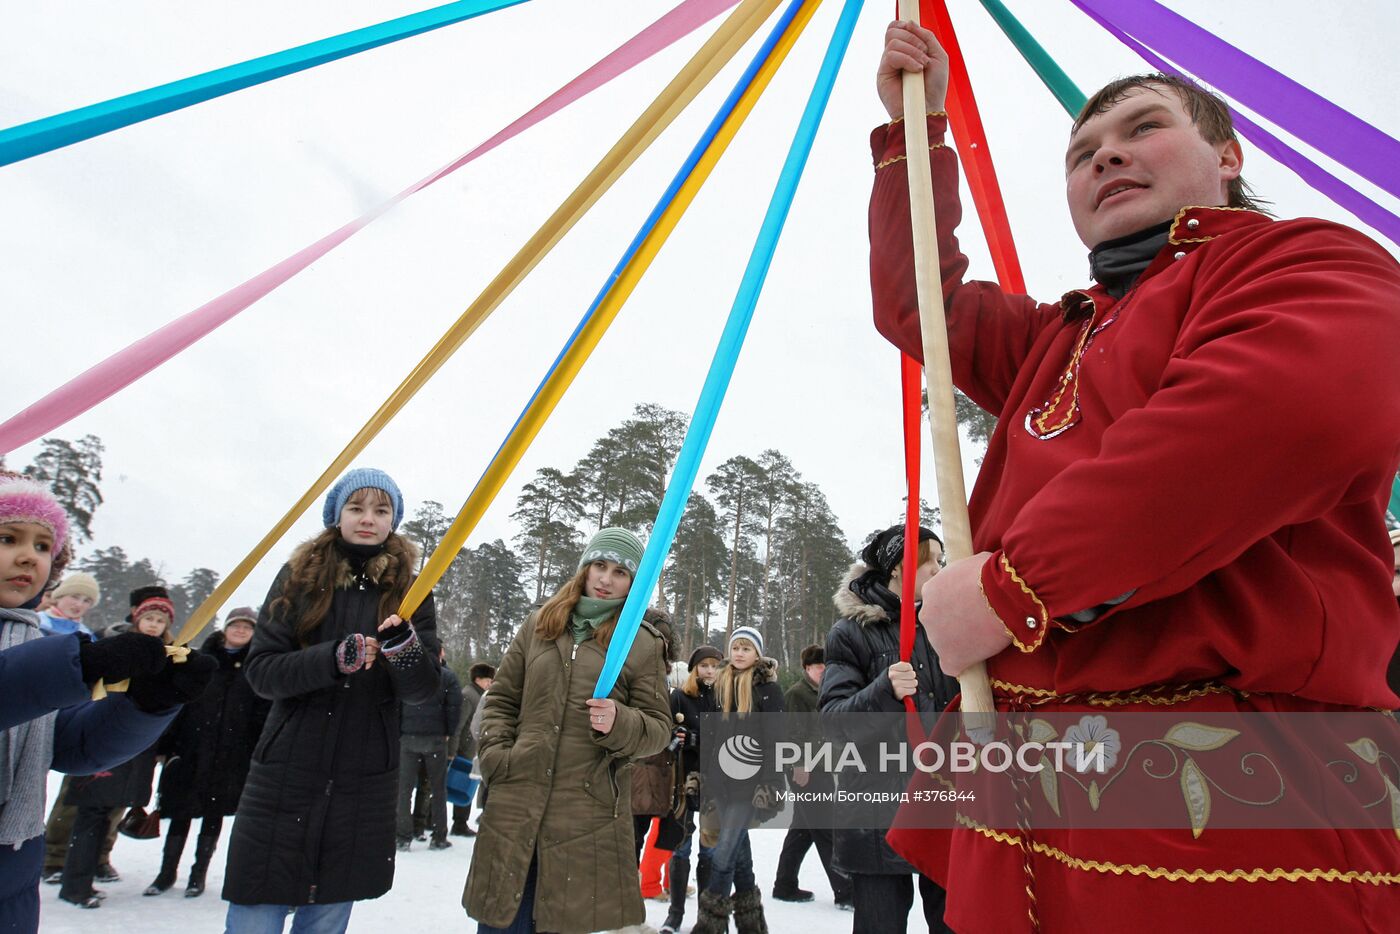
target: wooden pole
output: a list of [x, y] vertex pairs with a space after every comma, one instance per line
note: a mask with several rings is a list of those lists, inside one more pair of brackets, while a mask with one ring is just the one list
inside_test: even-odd
[[[925, 117], [926, 107], [923, 73], [904, 72], [903, 80], [904, 121], [913, 239], [914, 260], [933, 453], [947, 557], [951, 562], [972, 556], [973, 549], [954, 400], [945, 311], [943, 303], [931, 175], [927, 154], [929, 146]], [[958, 679], [962, 694], [961, 710], [966, 713], [990, 713], [995, 709], [985, 663], [979, 662], [962, 672]], [[899, 14], [902, 20], [919, 22], [918, 0], [899, 0]]]

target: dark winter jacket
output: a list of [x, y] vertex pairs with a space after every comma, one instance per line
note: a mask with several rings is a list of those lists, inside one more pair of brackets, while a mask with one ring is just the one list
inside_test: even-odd
[[144, 807], [151, 802], [159, 739], [131, 759], [113, 768], [90, 775], [73, 777], [64, 801], [66, 805], [74, 807]]
[[[750, 736], [757, 741], [763, 755], [758, 773], [749, 778], [737, 779], [718, 769], [710, 769], [706, 777], [705, 796], [719, 803], [751, 799], [760, 784], [771, 790], [770, 801], [776, 803], [776, 794], [786, 786], [786, 780], [776, 767], [776, 743], [786, 738], [779, 734], [785, 725], [777, 715], [784, 711], [783, 693], [777, 682], [777, 664], [775, 659], [764, 657], [755, 662], [753, 679], [753, 718], [730, 711], [727, 717], [720, 707], [721, 718], [706, 718], [725, 738], [741, 734]], [[775, 811], [762, 816], [771, 817]]]
[[456, 732], [461, 714], [462, 700], [460, 684], [454, 673], [450, 669], [442, 668], [438, 693], [423, 704], [402, 704], [400, 732], [404, 735], [434, 737], [446, 739]]
[[[245, 669], [248, 682], [258, 694], [274, 702], [255, 751], [231, 836], [223, 899], [238, 904], [302, 905], [376, 898], [393, 884], [400, 702], [427, 702], [439, 690], [434, 605], [430, 595], [410, 620], [424, 648], [413, 664], [402, 671], [382, 655], [371, 669], [341, 675], [333, 651], [348, 633], [375, 634], [380, 623], [378, 583], [390, 560], [387, 553], [370, 560], [361, 579], [341, 556], [339, 582], [326, 618], [301, 645], [295, 632], [298, 606], [271, 609], [287, 584], [291, 566], [283, 566], [264, 603]], [[309, 543], [293, 554], [293, 563], [304, 559]]]
[[701, 770], [703, 761], [700, 757], [700, 751], [702, 715], [717, 713], [719, 709], [715, 694], [714, 688], [701, 682], [699, 686], [699, 696], [693, 697], [677, 687], [671, 691], [670, 702], [673, 713], [684, 717], [680, 724], [687, 729], [687, 738], [683, 750], [683, 767], [687, 775]]
[[458, 743], [455, 754], [470, 759], [475, 759], [477, 744], [471, 732], [471, 725], [483, 696], [481, 689], [473, 682], [469, 682], [461, 691], [462, 705]]
[[640, 627], [610, 697], [616, 702], [617, 719], [607, 735], [591, 729], [588, 705], [605, 660], [605, 649], [592, 634], [576, 645], [567, 629], [556, 641], [539, 637], [533, 613], [512, 640], [485, 700], [477, 759], [488, 791], [462, 904], [472, 918], [499, 927], [508, 926], [517, 912], [532, 859], [537, 861], [534, 919], [540, 931], [576, 934], [626, 927], [646, 920], [638, 882], [633, 819], [629, 805], [632, 761], [664, 749], [672, 733], [661, 635], [647, 622]]
[[[824, 735], [819, 723], [819, 688], [811, 682], [804, 672], [803, 676], [787, 689], [784, 695], [785, 708], [788, 713], [798, 715], [789, 719], [788, 740], [811, 748], [815, 754], [824, 740]], [[808, 782], [800, 789], [809, 793], [830, 791], [834, 786], [834, 778], [829, 771], [823, 769], [809, 770]]]
[[180, 819], [211, 816], [230, 816], [235, 814], [250, 765], [252, 755], [272, 704], [255, 694], [245, 675], [245, 667], [252, 644], [233, 652], [226, 650], [223, 632], [211, 633], [201, 651], [218, 661], [219, 667], [202, 696], [185, 707], [160, 745], [168, 757], [159, 785], [161, 816]]
[[[897, 598], [886, 590], [862, 599], [849, 586], [868, 569], [863, 563], [854, 564], [833, 599], [840, 618], [829, 632], [825, 650], [825, 667], [819, 701], [826, 738], [834, 742], [847, 738], [841, 728], [852, 714], [866, 713], [899, 714], [906, 709], [893, 693], [887, 669], [899, 660], [899, 607]], [[894, 853], [885, 841], [884, 829], [836, 829], [833, 847], [835, 862], [843, 871], [876, 874], [912, 874], [913, 867]], [[934, 714], [944, 709], [958, 691], [957, 682], [943, 673], [921, 625], [917, 630], [911, 663], [917, 674], [918, 692], [914, 695], [917, 709], [925, 715], [926, 725], [931, 728]], [[838, 775], [838, 787], [845, 791], [903, 792], [905, 786], [899, 772], [871, 769], [864, 773], [846, 769]], [[858, 746], [864, 759], [878, 761], [878, 738], [867, 734]], [[896, 732], [888, 741], [898, 742], [903, 738]], [[897, 805], [888, 809], [891, 822]]]

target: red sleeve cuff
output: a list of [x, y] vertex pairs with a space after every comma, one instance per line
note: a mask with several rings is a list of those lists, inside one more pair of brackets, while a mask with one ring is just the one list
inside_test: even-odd
[[1016, 647], [1022, 652], [1032, 652], [1039, 647], [1047, 635], [1051, 621], [1045, 606], [1026, 582], [1020, 578], [1003, 551], [997, 551], [983, 565], [979, 582], [984, 597], [990, 609], [1001, 621]]
[[[902, 118], [876, 128], [872, 133], [870, 139], [873, 163], [877, 169], [901, 161], [906, 157], [905, 137]], [[946, 148], [944, 141], [947, 129], [947, 116], [945, 112], [940, 111], [927, 114], [927, 131], [931, 149]]]

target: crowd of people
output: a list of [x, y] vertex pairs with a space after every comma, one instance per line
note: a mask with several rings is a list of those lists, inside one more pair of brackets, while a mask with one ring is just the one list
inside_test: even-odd
[[[878, 770], [846, 775], [765, 760], [748, 778], [704, 772], [711, 723], [770, 723], [785, 710], [836, 731], [849, 715], [914, 713], [927, 728], [959, 701], [958, 674], [986, 661], [1000, 709], [1027, 711], [1346, 712], [1396, 708], [1400, 531], [1385, 540], [1384, 507], [1399, 457], [1400, 264], [1362, 235], [1322, 220], [1271, 221], [1240, 179], [1242, 154], [1223, 104], [1197, 87], [1159, 74], [1121, 80], [1095, 94], [1074, 124], [1066, 160], [1067, 196], [1097, 284], [1048, 305], [963, 278], [955, 153], [943, 143], [948, 59], [930, 31], [897, 22], [887, 31], [877, 85], [892, 122], [873, 133], [872, 280], [876, 326], [907, 353], [921, 351], [904, 160], [930, 159], [955, 380], [977, 404], [1002, 416], [971, 504], [978, 554], [945, 565], [938, 535], [897, 526], [872, 536], [835, 595], [828, 639], [801, 651], [801, 672], [780, 673], [759, 626], [741, 624], [679, 663], [681, 648], [667, 613], [648, 609], [633, 637], [617, 631], [645, 546], [629, 529], [601, 528], [584, 548], [573, 577], [529, 613], [499, 661], [474, 659], [461, 686], [438, 639], [431, 594], [407, 620], [396, 614], [420, 564], [417, 546], [399, 532], [405, 497], [383, 470], [352, 469], [326, 493], [322, 532], [295, 548], [259, 608], [235, 608], [198, 651], [172, 643], [177, 611], [159, 584], [133, 591], [125, 621], [98, 631], [89, 622], [105, 598], [92, 576], [64, 571], [73, 553], [67, 517], [50, 490], [15, 473], [0, 473], [0, 932], [36, 932], [42, 882], [74, 908], [101, 909], [118, 835], [165, 836], [160, 870], [143, 893], [157, 899], [176, 886], [193, 821], [200, 821], [183, 896], [201, 897], [227, 818], [233, 818], [223, 876], [227, 934], [335, 933], [347, 930], [355, 903], [391, 891], [397, 853], [468, 837], [473, 851], [461, 903], [481, 934], [645, 930], [645, 897], [668, 903], [662, 934], [680, 934], [694, 896], [693, 934], [767, 934], [765, 899], [811, 901], [798, 873], [812, 848], [854, 934], [905, 932], [917, 890], [928, 931], [1088, 930], [1086, 906], [1112, 907], [1114, 929], [1234, 926], [1385, 930], [1400, 913], [1400, 850], [1393, 832], [1345, 829], [1280, 833], [1152, 829], [1101, 835], [1018, 826], [1016, 835], [971, 821], [951, 830], [904, 824], [896, 804], [862, 829], [840, 829], [816, 804], [797, 804], [776, 866], [756, 865], [750, 834], [775, 815], [786, 790], [867, 792], [896, 800], [904, 779]], [[902, 76], [924, 76], [930, 152], [904, 152]], [[901, 594], [919, 595], [912, 654], [901, 653]], [[44, 819], [48, 770], [68, 774]]]

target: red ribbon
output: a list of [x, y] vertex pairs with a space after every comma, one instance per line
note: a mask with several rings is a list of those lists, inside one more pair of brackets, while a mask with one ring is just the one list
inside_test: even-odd
[[920, 19], [925, 25], [929, 24], [948, 55], [950, 67], [947, 109], [956, 147], [966, 175], [977, 213], [987, 241], [999, 283], [1005, 291], [1024, 295], [1026, 289], [996, 173], [964, 59], [944, 0], [920, 0]]
[[[907, 495], [903, 566], [900, 600], [900, 660], [911, 662], [916, 635], [915, 588], [920, 522], [920, 462], [922, 410], [922, 368], [919, 362], [905, 354], [901, 354], [901, 380], [906, 483]], [[916, 711], [913, 695], [903, 698], [906, 710], [911, 714]]]

